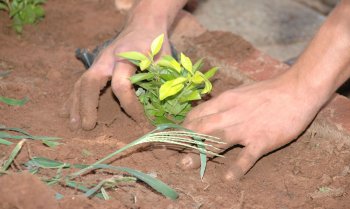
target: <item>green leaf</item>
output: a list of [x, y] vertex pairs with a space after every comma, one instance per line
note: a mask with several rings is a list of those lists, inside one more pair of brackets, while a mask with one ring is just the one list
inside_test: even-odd
[[196, 84], [200, 84], [204, 82], [205, 81], [205, 77], [204, 77], [203, 73], [199, 72], [201, 71], [196, 71], [194, 75], [192, 76], [191, 81]]
[[165, 196], [170, 198], [174, 200], [178, 198], [178, 194], [171, 188], [167, 185], [161, 181], [137, 170], [125, 167], [113, 166], [103, 164], [99, 164], [93, 167], [100, 168], [111, 169], [116, 170], [123, 171], [128, 173], [140, 180], [146, 183], [154, 189]]
[[191, 60], [187, 56], [182, 53], [180, 55], [180, 60], [183, 67], [189, 72], [191, 73], [189, 74], [193, 74], [193, 68]]
[[56, 192], [55, 194], [55, 198], [56, 200], [60, 200], [65, 197], [64, 196], [64, 195], [61, 194]]
[[218, 69], [217, 67], [214, 67], [212, 68], [206, 72], [205, 71], [204, 76], [208, 79], [209, 79], [215, 75]]
[[160, 76], [163, 80], [167, 81], [172, 80], [178, 77], [177, 73], [174, 73], [174, 71], [167, 69], [163, 69], [161, 70], [160, 71]]
[[101, 181], [95, 186], [87, 191], [86, 191], [84, 195], [87, 197], [89, 197], [96, 193], [100, 189], [103, 194], [102, 190], [104, 186], [106, 186], [110, 188], [112, 187], [116, 187], [119, 183], [126, 182], [130, 182], [135, 183], [137, 179], [138, 178], [133, 177], [123, 176], [115, 176], [113, 177], [112, 177], [105, 179]]
[[[90, 189], [74, 181], [70, 181], [66, 180], [66, 186], [76, 189], [80, 190], [81, 191], [85, 192], [89, 190]], [[101, 193], [98, 193], [94, 195], [99, 198], [104, 199], [103, 195]]]
[[9, 98], [1, 96], [0, 97], [0, 102], [2, 102], [8, 105], [15, 106], [22, 106], [30, 100], [28, 99], [30, 98], [26, 97], [20, 100]]
[[8, 11], [8, 7], [6, 3], [4, 2], [0, 2], [0, 10], [4, 10]]
[[45, 145], [52, 148], [57, 146], [61, 144], [61, 143], [54, 141], [46, 140], [41, 141], [44, 143], [42, 144], [46, 144]]
[[200, 70], [200, 69], [203, 65], [203, 59], [201, 59], [197, 61], [193, 66], [193, 72], [195, 72], [199, 70]]
[[26, 140], [27, 139], [23, 139], [19, 142], [18, 142], [14, 149], [12, 151], [8, 159], [1, 168], [1, 171], [6, 171], [18, 154], [22, 148], [24, 143]]
[[205, 86], [203, 90], [200, 92], [203, 94], [209, 93], [212, 89], [212, 85], [210, 81], [209, 80], [205, 80]]
[[55, 142], [52, 141], [58, 140], [62, 139], [57, 137], [39, 136], [34, 136], [23, 130], [18, 128], [12, 128], [0, 127], [0, 130], [12, 131], [20, 133], [24, 135], [14, 135], [1, 131], [0, 132], [0, 138], [19, 139], [27, 138], [28, 139], [36, 140], [40, 140], [46, 145], [52, 147], [59, 145], [61, 143]]
[[177, 62], [176, 59], [168, 55], [165, 56], [164, 56], [159, 60], [158, 60], [156, 64], [160, 66], [166, 67], [168, 68], [173, 69], [179, 73], [181, 73], [182, 69], [180, 63]]
[[132, 51], [128, 52], [124, 52], [117, 54], [117, 56], [130, 60], [143, 61], [141, 60], [149, 59], [143, 54], [135, 51]]
[[13, 143], [4, 139], [0, 138], [0, 144], [7, 145], [12, 145]]
[[172, 121], [164, 116], [157, 116], [154, 121], [153, 121], [155, 125], [163, 124], [174, 123], [174, 121]]
[[29, 164], [34, 165], [41, 168], [46, 168], [55, 169], [62, 168], [66, 168], [70, 167], [70, 164], [57, 161], [42, 157], [33, 157], [30, 161], [26, 162]]
[[140, 70], [143, 71], [148, 68], [151, 64], [151, 61], [147, 58], [141, 61], [139, 67], [140, 65]]
[[170, 96], [174, 95], [183, 89], [184, 85], [183, 83], [187, 81], [187, 78], [183, 77], [180, 77], [173, 80], [168, 81], [166, 82], [162, 85], [161, 86], [159, 90], [159, 98], [161, 101]]
[[151, 52], [152, 56], [154, 56], [159, 53], [160, 50], [162, 46], [164, 39], [164, 34], [159, 35], [157, 38], [156, 37], [153, 41], [151, 45]]
[[40, 18], [44, 16], [45, 14], [44, 10], [41, 6], [37, 6], [33, 8], [33, 11], [37, 18]]
[[180, 104], [177, 102], [176, 101], [175, 105], [166, 105], [166, 110], [173, 115], [176, 115], [183, 111], [188, 105], [191, 105], [187, 103]]
[[134, 84], [141, 81], [152, 78], [153, 77], [155, 76], [151, 73], [138, 73], [134, 75], [130, 78], [131, 83]]
[[42, 4], [46, 2], [46, 0], [33, 0], [33, 4], [35, 5]]
[[24, 7], [19, 13], [19, 15], [23, 21], [23, 23], [27, 24], [31, 24], [35, 23], [36, 19], [36, 14], [34, 12], [32, 5], [28, 5]]
[[186, 95], [186, 94], [180, 98], [180, 102], [185, 102], [189, 101], [200, 100], [201, 98], [201, 96], [198, 90], [195, 90], [190, 93]]

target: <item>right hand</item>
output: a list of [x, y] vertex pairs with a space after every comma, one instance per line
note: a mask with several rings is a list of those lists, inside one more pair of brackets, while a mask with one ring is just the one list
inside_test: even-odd
[[170, 47], [166, 31], [158, 29], [150, 30], [130, 26], [125, 28], [121, 33], [109, 46], [105, 48], [95, 60], [93, 64], [78, 80], [75, 84], [73, 90], [68, 99], [63, 106], [61, 113], [62, 116], [69, 117], [70, 129], [75, 130], [81, 128], [85, 130], [90, 130], [95, 127], [97, 119], [97, 110], [100, 92], [106, 85], [109, 80], [111, 80], [112, 89], [119, 101], [121, 106], [129, 116], [142, 126], [146, 126], [150, 125], [144, 113], [143, 107], [139, 102], [129, 78], [134, 74], [136, 70], [135, 66], [127, 61], [117, 57], [118, 53], [129, 51], [137, 51], [143, 53], [149, 53], [151, 42], [158, 36], [163, 33], [165, 34], [165, 40], [160, 55], [165, 54], [170, 54]]

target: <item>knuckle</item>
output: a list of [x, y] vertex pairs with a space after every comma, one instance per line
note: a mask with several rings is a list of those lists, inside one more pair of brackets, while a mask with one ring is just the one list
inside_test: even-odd
[[118, 95], [128, 92], [132, 91], [133, 88], [130, 82], [131, 81], [129, 81], [125, 79], [116, 79], [112, 82], [112, 86], [113, 92], [117, 95]]

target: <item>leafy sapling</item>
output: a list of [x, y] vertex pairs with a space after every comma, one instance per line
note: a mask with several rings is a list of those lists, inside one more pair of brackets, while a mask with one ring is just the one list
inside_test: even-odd
[[209, 79], [215, 75], [217, 68], [215, 67], [202, 74], [200, 70], [203, 64], [202, 58], [194, 64], [185, 54], [181, 53], [179, 62], [173, 57], [169, 55], [163, 56], [156, 60], [156, 56], [160, 51], [162, 47], [164, 39], [164, 34], [161, 35], [154, 39], [151, 45], [150, 53], [147, 55], [134, 51], [119, 53], [118, 56], [126, 59], [140, 68], [135, 75], [130, 78], [132, 83], [137, 87], [136, 94], [144, 107], [145, 112], [147, 116], [154, 124], [173, 123], [177, 124], [182, 122], [187, 114], [192, 108], [192, 101], [201, 99], [203, 95], [210, 93], [212, 89], [212, 85]]
[[24, 25], [29, 24], [34, 24], [36, 23], [43, 18], [45, 14], [44, 10], [41, 5], [45, 3], [47, 1], [45, 0], [0, 0], [0, 10], [6, 10], [9, 14], [9, 16], [12, 20], [12, 28], [18, 33], [22, 33], [23, 27]]

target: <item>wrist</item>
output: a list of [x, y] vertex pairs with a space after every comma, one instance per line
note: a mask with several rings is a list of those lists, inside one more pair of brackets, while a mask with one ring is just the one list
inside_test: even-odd
[[161, 0], [163, 1], [155, 0], [141, 0], [137, 2], [137, 3], [131, 11], [126, 24], [136, 29], [145, 30], [154, 30], [163, 31], [165, 34], [172, 24], [177, 14], [183, 7], [186, 4], [187, 0]]
[[332, 88], [332, 83], [328, 82], [324, 82], [326, 81], [320, 77], [318, 77], [322, 75], [316, 75], [314, 76], [307, 73], [313, 70], [305, 68], [298, 68], [298, 65], [295, 65], [287, 72], [283, 75], [285, 78], [284, 82], [289, 83], [291, 89], [299, 100], [305, 101], [306, 105], [312, 107], [316, 109], [320, 109], [330, 98], [334, 92]]

